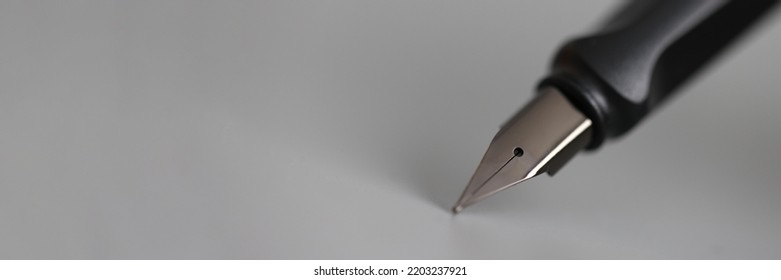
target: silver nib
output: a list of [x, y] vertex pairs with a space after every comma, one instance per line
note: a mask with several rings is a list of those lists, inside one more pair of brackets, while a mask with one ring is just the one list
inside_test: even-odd
[[513, 116], [494, 137], [480, 163], [461, 197], [453, 208], [455, 214], [459, 213], [463, 208], [495, 193], [546, 172], [551, 175], [555, 173], [591, 140], [592, 122], [579, 111], [555, 88], [546, 87], [526, 106]]

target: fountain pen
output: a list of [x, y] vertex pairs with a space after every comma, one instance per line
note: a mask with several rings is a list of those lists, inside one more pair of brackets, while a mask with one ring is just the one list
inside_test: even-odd
[[596, 150], [605, 140], [622, 136], [633, 128], [689, 79], [771, 10], [777, 0], [725, 1], [683, 0], [642, 0], [626, 3], [594, 33], [566, 42], [554, 56], [550, 74], [539, 83], [535, 97], [504, 124], [494, 137], [470, 181], [452, 210], [456, 214], [464, 208], [500, 191], [544, 173], [553, 175], [581, 150]]

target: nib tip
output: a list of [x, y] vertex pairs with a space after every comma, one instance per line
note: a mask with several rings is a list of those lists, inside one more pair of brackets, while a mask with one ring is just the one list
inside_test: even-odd
[[452, 209], [453, 214], [457, 214], [464, 208], [460, 205], [456, 205], [458, 206], [454, 206]]

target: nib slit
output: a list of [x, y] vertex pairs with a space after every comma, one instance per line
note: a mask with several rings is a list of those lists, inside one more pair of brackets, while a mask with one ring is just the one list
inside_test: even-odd
[[490, 181], [515, 158], [515, 155], [514, 155], [508, 159], [504, 164], [495, 171], [494, 171], [492, 175], [487, 178], [480, 186], [476, 188], [471, 192], [471, 196], [473, 196], [481, 189]]

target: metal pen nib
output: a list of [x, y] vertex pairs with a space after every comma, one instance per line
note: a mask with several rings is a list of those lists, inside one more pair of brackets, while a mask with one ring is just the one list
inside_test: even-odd
[[465, 190], [452, 210], [456, 214], [466, 207], [482, 199], [514, 185], [546, 172], [551, 175], [555, 173], [591, 140], [592, 122], [574, 107], [570, 103], [563, 94], [553, 87], [546, 87], [528, 104], [512, 117], [493, 138], [485, 154]]

